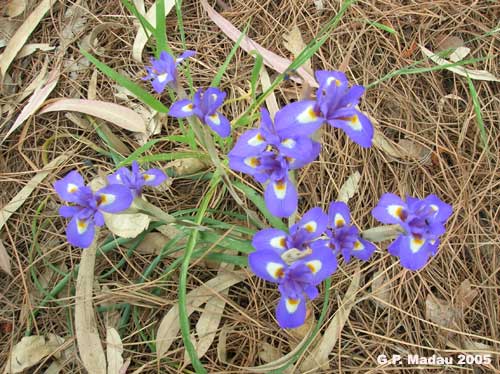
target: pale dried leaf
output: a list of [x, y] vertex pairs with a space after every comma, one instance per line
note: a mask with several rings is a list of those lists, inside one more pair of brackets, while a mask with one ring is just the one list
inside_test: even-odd
[[398, 142], [398, 146], [403, 150], [405, 150], [406, 155], [408, 158], [416, 160], [422, 163], [427, 163], [431, 162], [430, 158], [432, 153], [432, 151], [418, 143], [415, 142], [408, 139], [402, 139]]
[[129, 366], [130, 366], [131, 362], [131, 358], [129, 357], [123, 364], [118, 373], [119, 374], [126, 374]]
[[95, 100], [76, 99], [62, 98], [64, 99], [59, 99], [44, 107], [40, 113], [44, 113], [56, 111], [74, 111], [91, 115], [101, 118], [127, 130], [138, 132], [145, 132], [146, 128], [145, 124], [141, 116], [132, 110], [123, 106], [113, 103]]
[[[192, 314], [198, 307], [209, 300], [214, 294], [234, 285], [244, 280], [247, 275], [242, 273], [232, 273], [220, 274], [194, 290], [190, 291], [187, 296], [187, 308], [188, 316]], [[163, 318], [158, 329], [156, 342], [157, 348], [157, 355], [159, 358], [163, 357], [177, 337], [180, 328], [179, 319], [179, 310], [177, 302]]]
[[367, 240], [371, 242], [382, 242], [382, 241], [395, 239], [402, 231], [401, 227], [398, 225], [383, 225], [385, 226], [380, 226], [368, 229], [362, 232], [362, 237]]
[[259, 351], [259, 358], [266, 363], [269, 363], [273, 361], [277, 360], [282, 356], [282, 352], [280, 350], [266, 342], [261, 342], [260, 345], [261, 347]]
[[64, 18], [64, 27], [61, 32], [62, 42], [61, 44], [69, 43], [76, 37], [81, 34], [84, 30], [87, 22], [87, 18], [85, 17], [87, 9], [85, 2], [80, 1], [75, 3], [68, 7], [65, 13]]
[[12, 18], [20, 15], [24, 12], [26, 8], [27, 2], [26, 0], [10, 0], [8, 4], [7, 3], [6, 12], [7, 16]]
[[339, 194], [336, 200], [348, 203], [349, 199], [353, 197], [357, 193], [359, 186], [359, 182], [361, 177], [360, 172], [356, 171], [349, 176], [340, 189]]
[[455, 294], [455, 303], [460, 309], [464, 311], [471, 305], [473, 301], [478, 295], [478, 291], [472, 289], [469, 279], [465, 279], [460, 285]]
[[[265, 64], [280, 73], [284, 73], [292, 62], [289, 60], [279, 56], [263, 47], [245, 35], [240, 43], [240, 47], [248, 53], [255, 50], [262, 55]], [[239, 39], [241, 32], [222, 16], [211, 7], [206, 0], [200, 0], [201, 4], [210, 18], [234, 43]], [[318, 87], [318, 84], [312, 75], [312, 74], [302, 67], [300, 67], [296, 72], [311, 86]], [[292, 75], [291, 79], [300, 83], [302, 80]]]
[[30, 83], [26, 88], [24, 88], [22, 93], [18, 99], [18, 103], [19, 102], [23, 101], [26, 97], [30, 96], [34, 91], [38, 89], [43, 85], [45, 84], [48, 78], [47, 71], [49, 60], [50, 59], [46, 58], [39, 73], [37, 75]]
[[314, 0], [314, 4], [317, 10], [319, 11], [323, 11], [324, 9], [324, 7], [323, 0]]
[[[451, 67], [447, 67], [446, 69], [455, 73], [462, 76], [467, 77], [474, 80], [495, 81], [500, 82], [500, 78], [498, 78], [489, 72], [484, 70], [476, 70], [464, 68], [463, 66], [455, 66]], [[452, 64], [452, 62], [441, 57], [435, 54], [423, 46], [420, 46], [422, 53], [434, 62], [440, 66], [445, 65]]]
[[308, 247], [304, 250], [300, 250], [296, 248], [291, 248], [280, 255], [285, 263], [290, 264], [296, 261], [297, 260], [307, 256], [311, 254], [313, 252], [312, 251], [311, 247]]
[[7, 72], [7, 71], [15, 57], [24, 45], [31, 34], [54, 3], [53, 0], [42, 0], [39, 4], [18, 29], [8, 43], [6, 47], [5, 51], [0, 59], [0, 73], [4, 78]]
[[[291, 52], [295, 58], [300, 55], [300, 54], [307, 46], [302, 37], [301, 32], [297, 25], [294, 25], [290, 32], [285, 34], [284, 37], [285, 40], [284, 43], [285, 48]], [[311, 62], [309, 58], [303, 65], [309, 72], [312, 71]]]
[[[274, 118], [279, 108], [276, 97], [273, 91], [265, 98], [267, 108], [269, 111], [271, 118]], [[260, 74], [260, 78], [263, 92], [265, 92], [271, 85], [271, 81], [266, 68], [263, 65]]]
[[69, 156], [64, 154], [58, 157], [52, 161], [45, 167], [41, 170], [23, 187], [19, 193], [14, 196], [11, 201], [4, 206], [0, 211], [0, 231], [6, 222], [14, 212], [16, 212], [19, 207], [23, 205], [23, 204], [33, 191], [48, 175], [53, 169], [63, 163]]
[[462, 46], [457, 48], [450, 54], [448, 58], [453, 62], [457, 62], [462, 60], [470, 53], [471, 49], [467, 47]]
[[83, 365], [89, 373], [98, 374], [106, 374], [106, 362], [105, 355], [98, 332], [92, 299], [94, 279], [94, 271], [96, 251], [95, 243], [89, 248], [85, 249], [82, 253], [76, 285], [75, 298], [75, 335], [78, 348]]
[[[203, 310], [196, 324], [196, 331], [198, 338], [196, 346], [196, 350], [198, 358], [203, 357], [208, 350], [215, 339], [218, 327], [222, 318], [226, 302], [224, 298], [228, 296], [229, 287], [220, 292], [220, 295], [214, 295], [207, 301]], [[224, 272], [233, 270], [234, 266], [230, 264], [223, 265], [222, 264], [217, 275], [223, 275]], [[189, 364], [191, 361], [189, 355], [185, 354], [185, 365]]]
[[[455, 329], [459, 327], [457, 323], [460, 319], [460, 311], [445, 300], [437, 298], [431, 294], [429, 294], [426, 299], [426, 318], [431, 321], [442, 327], [450, 329]], [[447, 331], [442, 332], [448, 337], [451, 337], [454, 333]]]
[[114, 234], [120, 237], [127, 238], [135, 238], [145, 230], [149, 226], [150, 218], [147, 214], [132, 212], [128, 213], [126, 212], [115, 214], [103, 213], [105, 223], [108, 229]]
[[34, 43], [30, 44], [26, 44], [19, 52], [16, 56], [15, 59], [20, 59], [28, 56], [32, 54], [37, 51], [41, 51], [45, 52], [54, 50], [56, 48], [52, 46], [51, 46], [47, 43]]
[[[138, 62], [142, 62], [142, 53], [148, 39], [144, 30], [142, 26], [139, 27], [137, 34], [134, 40], [132, 51], [132, 56], [134, 60]], [[146, 13], [145, 17], [153, 27], [156, 27], [156, 2], [154, 2]], [[164, 0], [165, 8], [164, 14], [167, 16], [175, 5], [175, 0]]]
[[153, 232], [145, 234], [144, 238], [136, 248], [136, 252], [143, 254], [159, 254], [163, 248], [168, 242], [170, 239], [166, 237], [163, 233], [157, 232]]
[[5, 247], [2, 240], [0, 238], [0, 269], [1, 269], [5, 272], [11, 276], [12, 276], [11, 269], [11, 260]]
[[35, 91], [26, 104], [14, 123], [5, 136], [2, 141], [2, 142], [10, 136], [10, 134], [23, 124], [25, 120], [35, 113], [43, 104], [52, 91], [58, 83], [59, 75], [58, 71], [52, 71], [49, 76], [48, 82], [42, 87], [36, 90]]
[[355, 298], [359, 289], [360, 277], [360, 272], [359, 267], [354, 270], [353, 277], [346, 293], [335, 315], [326, 329], [321, 339], [318, 344], [305, 359], [301, 367], [300, 372], [307, 372], [320, 367], [324, 369], [328, 369], [329, 355], [330, 355], [338, 340], [352, 308], [356, 302]]
[[29, 368], [37, 364], [46, 357], [54, 355], [60, 355], [59, 348], [62, 344], [59, 338], [52, 334], [49, 334], [49, 339], [47, 339], [43, 336], [27, 336], [22, 338], [21, 341], [14, 346], [8, 359], [4, 374], [15, 373], [20, 373]]
[[198, 158], [184, 158], [178, 159], [167, 163], [166, 168], [171, 168], [175, 171], [175, 176], [182, 176], [191, 175], [206, 169], [209, 167], [209, 163]]
[[380, 270], [373, 275], [372, 280], [371, 292], [375, 303], [379, 308], [385, 309], [390, 303], [390, 298], [391, 292], [388, 279], [384, 271]]
[[106, 347], [107, 361], [108, 367], [107, 374], [120, 374], [121, 369], [124, 363], [122, 355], [123, 353], [123, 345], [119, 333], [112, 327], [107, 326], [106, 332], [107, 330]]
[[458, 48], [464, 46], [464, 41], [460, 37], [451, 35], [452, 36], [444, 36], [440, 38], [438, 38], [437, 47], [437, 51], [439, 52]]
[[378, 148], [380, 149], [389, 155], [396, 158], [403, 158], [404, 156], [401, 152], [392, 141], [391, 141], [381, 132], [377, 130], [375, 130], [373, 141], [373, 146]]
[[98, 99], [97, 98], [97, 83], [98, 71], [99, 70], [95, 69], [92, 74], [91, 78], [89, 82], [87, 95], [87, 99], [92, 100]]

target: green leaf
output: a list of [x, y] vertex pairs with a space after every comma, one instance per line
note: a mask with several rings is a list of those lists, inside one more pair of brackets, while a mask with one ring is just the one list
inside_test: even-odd
[[155, 34], [155, 29], [151, 24], [137, 9], [134, 4], [127, 0], [122, 0], [123, 5], [138, 19], [145, 32], [146, 35], [148, 35], [148, 30], [151, 34]]
[[263, 58], [261, 54], [260, 54], [256, 51], [252, 51], [252, 53], [251, 54], [255, 56], [255, 63], [253, 69], [252, 69], [250, 85], [251, 83], [251, 92], [252, 100], [255, 101], [256, 95], [256, 91], [260, 76], [260, 73], [262, 69], [263, 63]]
[[167, 51], [167, 41], [165, 19], [165, 0], [157, 0], [156, 5], [156, 26], [155, 35], [157, 47], [157, 58], [162, 51]]
[[130, 80], [126, 77], [120, 74], [114, 70], [104, 63], [100, 61], [93, 56], [85, 50], [81, 49], [81, 53], [91, 62], [103, 73], [123, 87], [127, 89], [135, 95], [142, 102], [158, 112], [164, 113], [168, 113], [169, 109], [158, 100], [151, 94], [135, 83]]
[[478, 97], [477, 92], [474, 86], [472, 79], [467, 75], [467, 79], [470, 93], [472, 98], [474, 109], [476, 116], [476, 118], [480, 133], [480, 137], [483, 149], [485, 149], [489, 153], [488, 141], [488, 137], [482, 116], [479, 98]]

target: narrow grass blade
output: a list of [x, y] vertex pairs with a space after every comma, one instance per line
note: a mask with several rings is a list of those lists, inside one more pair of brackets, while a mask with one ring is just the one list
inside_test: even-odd
[[166, 51], [167, 49], [166, 24], [165, 26], [165, 0], [157, 0], [156, 5], [156, 26], [155, 33], [157, 52], [157, 57], [159, 57], [161, 51]]
[[469, 89], [472, 99], [478, 127], [480, 132], [480, 137], [483, 149], [485, 149], [489, 153], [488, 141], [488, 137], [482, 116], [480, 102], [475, 88], [472, 80], [468, 75], [467, 78]]
[[93, 56], [85, 50], [81, 49], [81, 53], [95, 65], [99, 70], [125, 88], [126, 88], [136, 96], [140, 100], [147, 105], [153, 109], [158, 112], [164, 113], [168, 113], [169, 109], [158, 100], [151, 94], [138, 85], [122, 75], [117, 72], [104, 63], [100, 61]]

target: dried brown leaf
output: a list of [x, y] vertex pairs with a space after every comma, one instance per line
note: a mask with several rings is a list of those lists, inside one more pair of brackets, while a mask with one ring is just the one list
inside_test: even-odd
[[[290, 32], [285, 34], [284, 37], [285, 40], [284, 43], [285, 48], [291, 52], [295, 58], [300, 55], [300, 54], [307, 46], [302, 37], [301, 32], [297, 25], [294, 25]], [[310, 73], [312, 71], [311, 62], [309, 58], [303, 65]]]
[[[447, 67], [446, 69], [464, 77], [469, 77], [474, 80], [495, 81], [500, 82], [500, 78], [498, 78], [489, 72], [484, 70], [476, 70], [464, 68], [463, 66], [454, 66], [452, 67]], [[445, 65], [452, 64], [452, 62], [441, 57], [435, 54], [423, 46], [419, 46], [423, 54], [434, 62], [439, 65]]]
[[[267, 108], [269, 111], [271, 118], [274, 118], [275, 115], [279, 109], [279, 108], [276, 97], [273, 91], [265, 98]], [[260, 78], [263, 92], [265, 92], [271, 85], [271, 81], [266, 68], [263, 65], [260, 74]]]
[[355, 298], [359, 289], [360, 277], [359, 266], [355, 271], [351, 282], [338, 310], [325, 331], [319, 343], [304, 360], [300, 372], [307, 372], [320, 367], [324, 369], [328, 369], [329, 356], [335, 346], [338, 339], [349, 316], [351, 310], [356, 302]]
[[37, 51], [41, 51], [45, 52], [54, 50], [56, 48], [52, 46], [51, 46], [47, 43], [33, 43], [31, 44], [27, 44], [23, 46], [23, 47], [16, 56], [15, 59], [20, 59], [28, 56], [36, 52]]
[[47, 339], [43, 336], [27, 336], [22, 338], [21, 341], [14, 346], [8, 359], [4, 374], [11, 374], [20, 373], [29, 368], [37, 364], [45, 358], [53, 355], [59, 357], [60, 355], [59, 348], [65, 340], [53, 334], [49, 334]]
[[52, 0], [42, 0], [39, 4], [18, 29], [9, 41], [6, 47], [5, 51], [0, 59], [0, 73], [4, 78], [10, 65], [29, 37], [54, 3]]
[[361, 177], [360, 172], [356, 171], [349, 176], [340, 189], [339, 194], [336, 200], [348, 203], [349, 199], [353, 197], [357, 193], [359, 186], [359, 182]]
[[69, 156], [64, 154], [58, 157], [49, 163], [46, 167], [41, 170], [23, 187], [19, 193], [14, 196], [11, 201], [4, 206], [0, 211], [0, 231], [6, 222], [14, 212], [16, 212], [19, 207], [23, 205], [23, 204], [33, 191], [48, 175], [54, 168], [62, 164]]
[[473, 289], [472, 288], [469, 279], [465, 279], [460, 285], [455, 294], [455, 303], [458, 307], [464, 311], [471, 305], [473, 301], [478, 295], [478, 291]]
[[[248, 53], [255, 50], [261, 54], [266, 65], [280, 73], [284, 73], [292, 62], [266, 49], [245, 35], [240, 43], [240, 47]], [[235, 43], [241, 35], [241, 32], [226, 19], [213, 9], [206, 0], [200, 0], [201, 4], [212, 21]], [[318, 84], [312, 75], [305, 69], [302, 67], [297, 69], [297, 73], [311, 86], [318, 87]], [[302, 80], [292, 75], [291, 79], [300, 82], [301, 84]]]
[[0, 269], [1, 269], [5, 272], [11, 276], [12, 276], [11, 269], [11, 260], [5, 247], [2, 240], [0, 240]]
[[48, 82], [42, 87], [36, 90], [30, 98], [12, 126], [7, 133], [3, 139], [2, 142], [14, 131], [27, 119], [37, 111], [43, 104], [52, 91], [58, 83], [59, 75], [58, 71], [52, 71], [49, 76]]
[[106, 330], [107, 332], [106, 344], [107, 364], [107, 374], [120, 374], [121, 369], [124, 363], [122, 355], [123, 353], [123, 344], [120, 337], [119, 333], [112, 327], [108, 326]]
[[386, 225], [382, 226], [376, 227], [362, 231], [362, 237], [367, 240], [373, 242], [381, 242], [387, 240], [391, 240], [400, 234], [402, 230], [399, 225]]
[[8, 4], [7, 3], [6, 12], [7, 16], [12, 18], [20, 15], [24, 12], [26, 8], [27, 2], [26, 0], [10, 0]]
[[206, 170], [210, 165], [209, 163], [199, 159], [200, 158], [185, 158], [179, 159], [167, 163], [166, 168], [172, 168], [175, 173], [175, 176], [182, 176], [191, 175], [203, 170]]
[[[201, 305], [209, 300], [215, 292], [219, 292], [240, 282], [246, 278], [246, 274], [229, 272], [229, 273], [219, 274], [217, 277], [210, 280], [201, 286], [189, 292], [187, 296], [187, 308], [188, 316], [196, 310]], [[179, 319], [179, 310], [177, 302], [163, 318], [158, 329], [156, 342], [157, 346], [157, 355], [159, 358], [163, 357], [177, 337], [180, 328]]]
[[384, 271], [380, 270], [373, 275], [372, 280], [371, 292], [374, 300], [375, 304], [384, 310], [390, 303], [390, 298], [391, 292], [388, 279]]
[[129, 108], [113, 103], [95, 100], [76, 99], [62, 98], [64, 99], [59, 99], [45, 106], [40, 113], [46, 113], [56, 111], [74, 111], [91, 115], [101, 118], [127, 130], [138, 132], [146, 132], [146, 127], [144, 121], [141, 116]]
[[78, 348], [83, 365], [89, 373], [98, 374], [106, 374], [106, 359], [97, 327], [92, 298], [94, 279], [94, 271], [96, 251], [95, 243], [89, 248], [85, 249], [82, 253], [76, 285], [75, 298], [75, 335]]

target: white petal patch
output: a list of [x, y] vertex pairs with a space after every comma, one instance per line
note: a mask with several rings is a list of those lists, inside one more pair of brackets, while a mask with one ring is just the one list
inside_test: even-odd
[[208, 116], [208, 117], [213, 124], [217, 126], [219, 126], [221, 122], [219, 117], [218, 113], [214, 113], [213, 115]]
[[305, 124], [316, 121], [318, 117], [314, 111], [313, 105], [309, 105], [303, 112], [298, 115], [296, 119], [299, 123], [304, 124]]
[[275, 195], [278, 199], [283, 200], [285, 197], [286, 196], [287, 184], [286, 182], [273, 182], [273, 185], [272, 185], [274, 192]]
[[360, 131], [364, 128], [363, 127], [359, 119], [358, 115], [354, 114], [356, 115], [354, 115], [348, 119], [347, 118], [347, 123], [349, 127], [356, 131]]
[[77, 233], [81, 235], [87, 231], [89, 225], [88, 221], [82, 220], [77, 219], [76, 224], [77, 222]]
[[410, 237], [410, 251], [411, 249], [412, 253], [416, 253], [422, 248], [425, 243], [425, 240], [423, 239], [418, 238], [414, 237]]
[[193, 104], [192, 103], [188, 103], [190, 104], [187, 104], [181, 108], [181, 112], [182, 111], [186, 113], [188, 113], [192, 112], [193, 108]]
[[116, 200], [116, 196], [112, 194], [100, 193], [98, 196], [99, 202], [99, 206], [106, 206], [111, 204]]
[[78, 186], [72, 183], [68, 183], [67, 188], [67, 192], [70, 193], [74, 193], [78, 191]]
[[168, 73], [163, 73], [165, 74], [161, 74], [157, 76], [159, 82], [162, 83], [166, 80], [167, 80], [168, 76]]
[[359, 240], [354, 243], [354, 245], [353, 250], [358, 251], [362, 251], [365, 247]]
[[251, 156], [244, 159], [244, 163], [248, 166], [252, 168], [257, 168], [255, 167], [259, 166], [259, 159], [256, 157]]
[[400, 205], [389, 205], [387, 208], [388, 213], [395, 218], [400, 219], [401, 219], [401, 215], [404, 209], [404, 207]]
[[295, 147], [296, 143], [296, 141], [290, 138], [288, 138], [281, 142], [281, 144], [285, 147], [289, 149], [293, 149]]
[[329, 77], [326, 82], [327, 87], [328, 86], [333, 82], [335, 82], [336, 86], [340, 86], [341, 84], [341, 82], [334, 77]]
[[268, 264], [267, 262], [266, 269], [267, 273], [274, 279], [276, 279], [280, 278], [280, 274], [282, 273], [283, 269], [284, 268], [282, 264], [278, 263], [270, 262]]
[[282, 249], [286, 248], [285, 247], [285, 236], [279, 236], [272, 238], [270, 241], [270, 245], [275, 248]]
[[346, 222], [344, 218], [340, 213], [336, 213], [334, 217], [334, 224], [336, 227], [340, 227], [344, 226]]
[[317, 222], [312, 220], [302, 226], [304, 229], [310, 233], [312, 233], [316, 231], [317, 229]]
[[286, 298], [285, 304], [287, 312], [290, 314], [291, 314], [295, 313], [301, 301], [300, 299], [292, 299]]
[[250, 138], [247, 143], [248, 144], [251, 146], [258, 146], [264, 143], [264, 140], [260, 133], [257, 133], [254, 137]]
[[314, 275], [315, 274], [321, 270], [322, 266], [322, 262], [319, 260], [318, 260], [307, 261], [306, 265], [311, 271]]
[[153, 181], [156, 177], [156, 175], [150, 174], [144, 174], [142, 175], [144, 180], [148, 182]]

